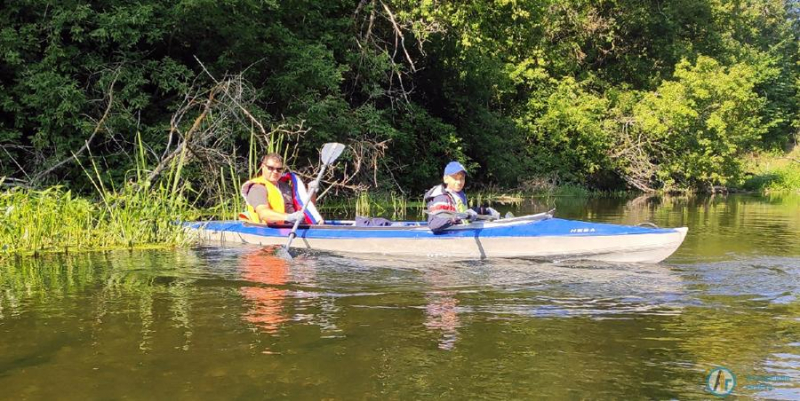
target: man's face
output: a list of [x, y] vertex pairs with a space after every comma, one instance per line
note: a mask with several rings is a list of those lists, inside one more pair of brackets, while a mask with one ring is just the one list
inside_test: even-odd
[[268, 159], [263, 165], [262, 163], [263, 174], [267, 181], [276, 184], [280, 178], [283, 172], [284, 168], [281, 162], [277, 161], [273, 159]]
[[445, 182], [447, 189], [455, 192], [459, 192], [463, 190], [465, 183], [466, 175], [463, 171], [445, 177]]

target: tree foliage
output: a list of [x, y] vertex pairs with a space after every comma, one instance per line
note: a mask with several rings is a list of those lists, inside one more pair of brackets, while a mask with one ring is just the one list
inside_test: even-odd
[[[800, 8], [796, 0], [696, 1], [645, 2], [628, 0], [524, 0], [420, 1], [398, 0], [325, 1], [189, 0], [161, 2], [15, 0], [3, 3], [0, 19], [0, 173], [37, 185], [58, 181], [79, 188], [87, 184], [76, 164], [62, 162], [73, 155], [99, 158], [111, 176], [121, 180], [131, 168], [135, 134], [139, 132], [152, 158], [157, 159], [188, 131], [200, 107], [176, 121], [176, 112], [198, 88], [210, 88], [224, 76], [240, 75], [253, 91], [237, 104], [249, 113], [215, 144], [219, 152], [245, 156], [255, 120], [269, 128], [301, 125], [310, 131], [288, 139], [297, 143], [297, 164], [314, 159], [319, 144], [334, 140], [372, 149], [373, 170], [355, 177], [363, 185], [419, 191], [438, 181], [442, 166], [451, 158], [468, 163], [473, 184], [513, 187], [538, 176], [592, 186], [627, 185], [643, 188], [698, 188], [736, 184], [742, 174], [739, 159], [752, 148], [777, 149], [796, 141], [798, 131]], [[214, 124], [214, 112], [202, 123]], [[350, 166], [362, 161], [348, 155]]]
[[753, 68], [744, 64], [738, 64], [726, 69], [710, 57], [700, 56], [693, 67], [685, 60], [676, 65], [674, 80], [663, 82], [655, 92], [647, 93], [635, 109], [634, 113], [638, 126], [633, 135], [641, 134], [648, 141], [650, 149], [648, 153], [657, 158], [658, 176], [668, 187], [704, 186], [727, 183], [740, 177], [741, 162], [738, 156], [758, 142], [767, 129], [758, 113], [764, 106], [766, 100], [754, 91], [756, 78]]

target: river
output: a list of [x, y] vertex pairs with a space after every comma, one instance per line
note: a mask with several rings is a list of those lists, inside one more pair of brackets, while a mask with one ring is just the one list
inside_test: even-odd
[[306, 253], [286, 262], [269, 251], [249, 246], [202, 246], [191, 249], [126, 251], [13, 259], [0, 264], [0, 398], [17, 399], [540, 399], [714, 399], [713, 391], [766, 399], [800, 399], [800, 196], [762, 197], [735, 195], [716, 197], [541, 199], [500, 207], [502, 212], [535, 213], [556, 205], [557, 217], [626, 224], [648, 221], [664, 227], [689, 226], [689, 234], [678, 252], [658, 265], [615, 265], [591, 263], [548, 263], [519, 260], [448, 261], [421, 258], [413, 260]]

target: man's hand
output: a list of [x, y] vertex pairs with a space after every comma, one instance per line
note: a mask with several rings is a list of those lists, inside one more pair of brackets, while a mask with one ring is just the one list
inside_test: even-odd
[[318, 190], [319, 184], [317, 181], [312, 181], [308, 184], [307, 189], [308, 194], [316, 192]]
[[300, 220], [304, 218], [302, 211], [298, 211], [287, 215], [284, 220], [287, 222], [294, 222]]

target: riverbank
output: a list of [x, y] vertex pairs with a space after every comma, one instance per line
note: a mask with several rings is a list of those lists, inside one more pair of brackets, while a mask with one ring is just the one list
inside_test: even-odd
[[749, 158], [746, 162], [747, 169], [749, 176], [743, 184], [743, 188], [747, 190], [765, 194], [780, 192], [787, 192], [800, 193], [800, 146], [795, 146], [791, 152], [785, 153], [754, 155]]
[[[241, 206], [238, 196], [231, 192], [226, 192], [227, 199], [210, 208], [200, 208], [183, 196], [184, 189], [173, 190], [171, 186], [163, 184], [155, 186], [141, 185], [130, 182], [115, 190], [99, 186], [95, 198], [80, 196], [60, 186], [39, 190], [11, 186], [0, 193], [0, 257], [35, 255], [46, 253], [69, 253], [117, 249], [182, 247], [190, 245], [192, 240], [177, 222], [212, 219], [232, 219]], [[352, 218], [357, 215], [388, 218], [394, 220], [424, 220], [422, 196], [382, 192], [364, 192], [356, 196], [321, 199], [322, 214], [336, 218]], [[743, 188], [756, 194], [800, 193], [800, 162], [800, 150], [786, 155], [754, 158], [748, 162], [754, 172]], [[635, 193], [628, 191], [594, 191], [580, 186], [565, 185], [536, 188], [528, 191], [515, 190], [471, 191], [471, 204], [505, 205], [516, 206], [529, 199], [540, 199], [545, 208], [554, 204], [553, 198], [635, 197]]]
[[101, 190], [99, 200], [78, 196], [62, 187], [54, 187], [43, 190], [37, 190], [15, 187], [0, 192], [0, 257], [12, 255], [37, 255], [41, 253], [66, 253], [125, 248], [170, 247], [185, 245], [190, 241], [181, 226], [176, 222], [195, 219], [198, 214], [185, 198], [163, 186], [152, 188], [127, 184], [119, 190]]

